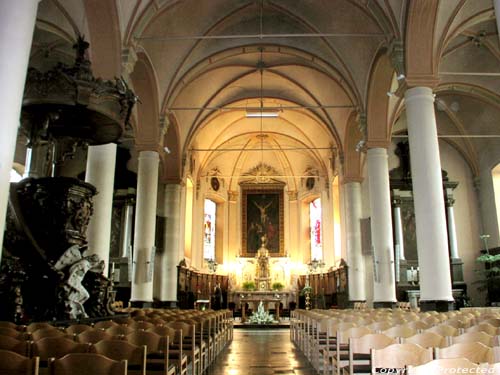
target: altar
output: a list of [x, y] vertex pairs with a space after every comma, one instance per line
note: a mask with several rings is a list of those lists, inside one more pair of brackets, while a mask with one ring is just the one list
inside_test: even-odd
[[247, 306], [255, 312], [257, 309], [260, 302], [262, 301], [265, 311], [267, 312], [271, 309], [275, 309], [276, 313], [275, 320], [279, 321], [280, 313], [280, 303], [284, 308], [288, 306], [291, 294], [288, 292], [266, 291], [234, 291], [229, 297], [232, 302], [241, 309], [242, 317], [242, 322], [245, 322], [247, 318]]

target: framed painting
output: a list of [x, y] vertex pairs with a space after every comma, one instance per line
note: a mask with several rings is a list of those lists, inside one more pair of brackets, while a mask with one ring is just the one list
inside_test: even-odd
[[249, 257], [254, 257], [257, 253], [260, 247], [266, 247], [270, 256], [279, 257], [284, 256], [284, 228], [283, 186], [271, 185], [249, 186], [242, 186], [242, 256]]

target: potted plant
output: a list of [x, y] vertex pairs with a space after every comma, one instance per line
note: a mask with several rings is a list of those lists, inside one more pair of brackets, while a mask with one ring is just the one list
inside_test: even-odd
[[277, 281], [278, 282], [274, 282], [271, 287], [272, 287], [272, 290], [277, 291], [281, 291], [284, 287], [284, 286], [281, 282]]
[[254, 281], [246, 281], [242, 283], [242, 289], [246, 291], [254, 291], [256, 287], [256, 286]]

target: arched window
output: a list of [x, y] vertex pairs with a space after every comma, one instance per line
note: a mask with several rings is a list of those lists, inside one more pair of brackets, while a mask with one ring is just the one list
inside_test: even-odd
[[499, 228], [498, 227], [500, 233], [500, 163], [499, 163], [491, 170], [493, 183], [495, 202], [497, 218], [497, 221]]
[[209, 199], [205, 199], [204, 204], [204, 246], [203, 255], [204, 259], [210, 259], [214, 260], [215, 258], [216, 226], [216, 218], [217, 204], [213, 201]]
[[321, 199], [317, 198], [309, 204], [310, 218], [310, 228], [311, 250], [311, 259], [321, 260], [323, 259], [322, 242], [322, 220]]

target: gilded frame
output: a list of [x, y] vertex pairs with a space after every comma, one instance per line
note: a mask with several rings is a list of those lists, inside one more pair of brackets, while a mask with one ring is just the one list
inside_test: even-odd
[[262, 243], [263, 236], [265, 236], [266, 247], [271, 257], [281, 257], [285, 256], [284, 247], [284, 189], [282, 185], [270, 184], [260, 184], [256, 185], [242, 185], [242, 257], [255, 257]]

